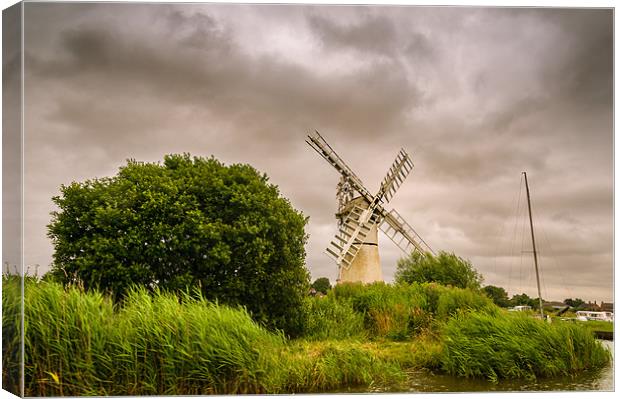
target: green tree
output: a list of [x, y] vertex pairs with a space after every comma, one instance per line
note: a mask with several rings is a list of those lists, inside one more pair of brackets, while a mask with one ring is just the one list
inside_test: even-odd
[[574, 299], [570, 298], [563, 300], [563, 303], [573, 308], [578, 308], [585, 304], [585, 303], [586, 302], [579, 298]]
[[325, 294], [332, 288], [330, 281], [327, 277], [321, 277], [317, 279], [312, 283], [311, 287], [315, 289], [318, 292]]
[[507, 293], [504, 288], [491, 285], [488, 285], [482, 288], [488, 297], [492, 299], [495, 304], [501, 307], [510, 307], [510, 301]]
[[443, 285], [449, 285], [462, 288], [470, 288], [479, 289], [482, 281], [482, 277], [473, 267], [470, 262], [459, 257], [453, 254], [441, 251], [436, 257], [430, 253], [422, 254], [418, 252], [413, 252], [409, 257], [400, 259], [397, 264], [397, 270], [395, 276], [396, 283], [431, 282], [436, 282]]
[[112, 293], [118, 300], [132, 284], [169, 290], [181, 290], [199, 286], [206, 297], [226, 304], [246, 306], [256, 320], [268, 326], [282, 329], [290, 335], [296, 335], [303, 327], [303, 300], [309, 288], [309, 276], [304, 264], [306, 235], [304, 230], [307, 219], [292, 207], [288, 200], [280, 196], [277, 186], [269, 183], [267, 177], [248, 165], [237, 164], [226, 166], [213, 158], [208, 159], [183, 155], [167, 155], [162, 163], [142, 163], [131, 160], [113, 177], [89, 180], [60, 187], [61, 195], [52, 198], [60, 210], [54, 213], [47, 232], [54, 245], [53, 273], [66, 283], [78, 278], [86, 289], [95, 288]]
[[527, 295], [528, 294], [523, 293], [521, 294], [515, 294], [510, 300], [510, 305], [513, 306], [527, 305], [532, 307], [533, 308], [538, 308], [539, 306], [538, 302], [538, 298], [532, 298]]

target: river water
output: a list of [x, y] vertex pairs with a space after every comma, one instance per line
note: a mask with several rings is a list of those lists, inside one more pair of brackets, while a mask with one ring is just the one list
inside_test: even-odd
[[612, 361], [610, 365], [596, 372], [590, 372], [582, 373], [575, 377], [548, 378], [535, 381], [509, 380], [504, 380], [494, 383], [485, 380], [475, 379], [458, 378], [445, 375], [438, 375], [423, 371], [417, 371], [410, 374], [409, 383], [409, 392], [466, 392], [489, 391], [614, 391], [613, 357], [614, 347], [613, 341], [599, 341], [612, 352]]

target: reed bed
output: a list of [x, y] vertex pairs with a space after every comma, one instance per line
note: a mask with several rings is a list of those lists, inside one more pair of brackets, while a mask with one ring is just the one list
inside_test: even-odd
[[488, 297], [476, 290], [447, 287], [436, 284], [408, 284], [390, 285], [383, 283], [376, 283], [365, 285], [358, 283], [338, 284], [333, 290], [333, 295], [338, 301], [349, 302], [355, 311], [364, 315], [364, 326], [368, 332], [369, 336], [401, 341], [413, 338], [425, 332], [439, 321], [444, 321], [460, 310], [483, 310], [487, 312], [495, 312], [499, 310]]
[[354, 310], [350, 302], [337, 300], [332, 294], [324, 297], [308, 297], [306, 300], [307, 320], [303, 339], [309, 340], [323, 340], [330, 339], [334, 340], [343, 339], [358, 339], [367, 338], [368, 334], [364, 328], [364, 315]]
[[277, 393], [315, 392], [326, 392], [345, 389], [349, 391], [366, 392], [376, 387], [395, 389], [402, 386], [406, 379], [406, 374], [398, 362], [393, 359], [382, 356], [379, 348], [375, 345], [355, 340], [345, 341], [339, 340], [315, 341], [295, 340], [289, 345], [283, 354], [283, 365], [282, 372], [286, 377]]
[[269, 332], [255, 323], [244, 309], [235, 309], [208, 302], [201, 298], [187, 295], [181, 298], [170, 294], [158, 293], [152, 295], [143, 290], [133, 290], [119, 309], [115, 309], [111, 301], [97, 292], [85, 293], [76, 288], [64, 289], [57, 284], [43, 282], [26, 288], [25, 302], [26, 338], [25, 342], [26, 396], [45, 396], [185, 394], [263, 393], [274, 391], [274, 377], [270, 370], [278, 369], [280, 353], [285, 341], [283, 336]]
[[[400, 285], [373, 284], [368, 286], [352, 284], [339, 285], [325, 298], [307, 298], [305, 337], [289, 341], [281, 333], [267, 330], [253, 320], [245, 309], [228, 307], [207, 301], [198, 293], [179, 295], [135, 289], [120, 303], [115, 304], [107, 297], [95, 291], [85, 292], [78, 287], [64, 287], [55, 283], [28, 279], [25, 283], [25, 396], [245, 394], [344, 391], [397, 390], [405, 383], [408, 368], [425, 368], [464, 377], [480, 377], [495, 380], [503, 378], [531, 378], [572, 374], [603, 366], [610, 361], [609, 352], [595, 341], [590, 330], [577, 323], [546, 323], [524, 316], [503, 312], [477, 291], [426, 284]], [[5, 388], [17, 392], [19, 361], [19, 336], [13, 326], [19, 319], [20, 281], [6, 276], [3, 280], [3, 380]]]
[[494, 381], [505, 378], [520, 379], [535, 379], [539, 377], [570, 376], [583, 371], [602, 367], [610, 362], [611, 356], [608, 350], [595, 340], [590, 330], [578, 324], [560, 323], [549, 323], [526, 315], [505, 313], [498, 315], [471, 312], [460, 314], [446, 323], [442, 336], [443, 350], [441, 357], [441, 369], [450, 374], [463, 377], [481, 377]]
[[[97, 292], [87, 292], [75, 287], [64, 288], [56, 283], [34, 282], [26, 285], [25, 396], [150, 395], [237, 394], [258, 393], [322, 392], [344, 387], [356, 387], [361, 391], [375, 385], [390, 386], [402, 382], [406, 376], [394, 361], [380, 358], [360, 340], [351, 339], [362, 322], [361, 316], [351, 313], [349, 305], [318, 302], [325, 298], [315, 299], [315, 309], [324, 309], [328, 323], [341, 316], [352, 317], [353, 326], [331, 330], [340, 340], [315, 341], [316, 339], [288, 341], [282, 334], [269, 331], [258, 325], [243, 308], [232, 308], [207, 301], [197, 293], [178, 296], [161, 292], [149, 293], [143, 289], [133, 289], [121, 304], [114, 305], [110, 299]], [[5, 281], [3, 292], [14, 287]]]
[[3, 275], [2, 300], [2, 388], [18, 396], [21, 396], [20, 388], [21, 358], [21, 300], [22, 296], [21, 287], [21, 277], [13, 275]]

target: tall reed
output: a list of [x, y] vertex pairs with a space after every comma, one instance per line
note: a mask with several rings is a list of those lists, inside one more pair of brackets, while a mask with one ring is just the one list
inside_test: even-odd
[[580, 325], [565, 323], [548, 323], [525, 315], [504, 313], [494, 315], [486, 313], [469, 312], [460, 314], [446, 323], [443, 333], [443, 352], [441, 358], [441, 368], [450, 374], [465, 377], [482, 377], [491, 380], [506, 378], [521, 378], [530, 379], [575, 374], [582, 371], [603, 366], [610, 362], [610, 353], [596, 340], [588, 329]]
[[330, 295], [323, 297], [310, 297], [306, 298], [307, 319], [303, 338], [311, 340], [365, 338], [367, 334], [364, 328], [364, 318], [363, 314], [356, 312], [348, 301], [338, 301], [331, 292]]
[[350, 302], [354, 310], [364, 315], [365, 326], [370, 336], [382, 337], [397, 340], [409, 339], [418, 335], [430, 327], [437, 320], [444, 321], [460, 310], [474, 309], [494, 312], [498, 310], [491, 300], [477, 290], [447, 287], [436, 284], [403, 284], [391, 285], [383, 283], [376, 283], [365, 285], [358, 283], [338, 284], [333, 290], [333, 294], [338, 300]]
[[[281, 334], [270, 332], [253, 321], [244, 309], [232, 308], [207, 301], [198, 293], [178, 295], [135, 289], [121, 303], [114, 305], [107, 297], [96, 292], [85, 292], [78, 287], [65, 288], [53, 282], [38, 282], [30, 279], [25, 282], [25, 396], [99, 395], [168, 395], [318, 392], [347, 389], [365, 391], [376, 386], [398, 386], [405, 380], [405, 369], [424, 367], [466, 377], [505, 378], [528, 378], [572, 374], [609, 363], [609, 352], [595, 341], [590, 331], [577, 323], [548, 324], [525, 316], [503, 312], [477, 291], [426, 284], [398, 285], [374, 284], [367, 286], [353, 284], [339, 285], [326, 298], [307, 298], [308, 320], [305, 339], [288, 340]], [[3, 279], [3, 328], [19, 318], [19, 279]], [[19, 335], [3, 335], [4, 369], [20, 364], [8, 354], [19, 349]]]
[[359, 341], [330, 341], [310, 342], [303, 340], [292, 341], [283, 353], [282, 373], [285, 377], [277, 393], [314, 392], [326, 392], [345, 388], [349, 391], [366, 392], [374, 387], [400, 387], [406, 378], [406, 373], [395, 360], [380, 356], [380, 351], [375, 347]]
[[60, 285], [43, 282], [26, 288], [26, 395], [38, 396], [59, 395], [116, 395], [258, 393], [274, 391], [273, 378], [269, 371], [278, 367], [278, 355], [285, 341], [283, 337], [269, 332], [255, 324], [244, 309], [234, 309], [210, 303], [199, 297], [195, 299], [187, 295], [179, 300], [177, 296], [161, 293], [150, 295], [142, 289], [132, 291], [122, 307], [116, 311], [109, 300], [96, 292], [85, 293], [76, 288], [63, 289]]
[[[139, 395], [167, 395], [318, 392], [356, 386], [361, 392], [374, 384], [393, 385], [403, 381], [405, 374], [394, 361], [380, 358], [360, 340], [311, 342], [302, 340], [287, 341], [282, 334], [275, 334], [257, 325], [244, 309], [235, 309], [206, 301], [198, 294], [177, 296], [160, 292], [150, 293], [143, 289], [135, 289], [116, 307], [108, 298], [96, 292], [84, 292], [76, 287], [64, 288], [56, 283], [40, 282], [26, 285], [26, 396]], [[350, 338], [358, 335], [363, 316], [353, 313], [349, 304], [337, 304], [328, 298], [313, 299], [316, 314], [321, 310], [330, 315], [326, 320], [330, 333], [342, 338]], [[350, 327], [329, 325], [340, 316], [345, 317], [340, 321], [353, 323]]]
[[21, 287], [21, 280], [20, 276], [14, 275], [3, 274], [2, 279], [2, 388], [18, 396], [22, 396], [20, 391], [21, 371], [21, 316], [22, 312], [21, 301], [22, 296]]

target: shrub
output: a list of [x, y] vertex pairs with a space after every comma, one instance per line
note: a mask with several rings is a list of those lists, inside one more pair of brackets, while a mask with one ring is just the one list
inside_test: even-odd
[[482, 277], [473, 267], [470, 262], [455, 255], [441, 251], [436, 257], [430, 253], [422, 254], [416, 251], [408, 257], [399, 260], [397, 264], [397, 271], [395, 277], [396, 283], [429, 283], [433, 282], [446, 285], [462, 288], [470, 288], [479, 289], [482, 281]]
[[277, 186], [269, 184], [267, 177], [248, 165], [224, 165], [213, 158], [207, 159], [185, 155], [168, 155], [162, 164], [129, 161], [114, 177], [90, 180], [61, 187], [61, 195], [52, 199], [59, 208], [48, 227], [54, 247], [53, 274], [66, 284], [79, 279], [86, 289], [96, 288], [120, 298], [134, 284], [153, 289], [179, 290], [199, 286], [206, 297], [226, 304], [246, 306], [255, 320], [294, 335], [302, 330], [302, 303], [309, 286], [309, 276], [304, 264], [306, 235], [304, 231], [306, 218], [292, 207], [288, 200], [280, 196]]
[[315, 280], [311, 285], [311, 287], [315, 289], [317, 293], [327, 294], [331, 289], [332, 287], [330, 281], [327, 277], [320, 277]]

